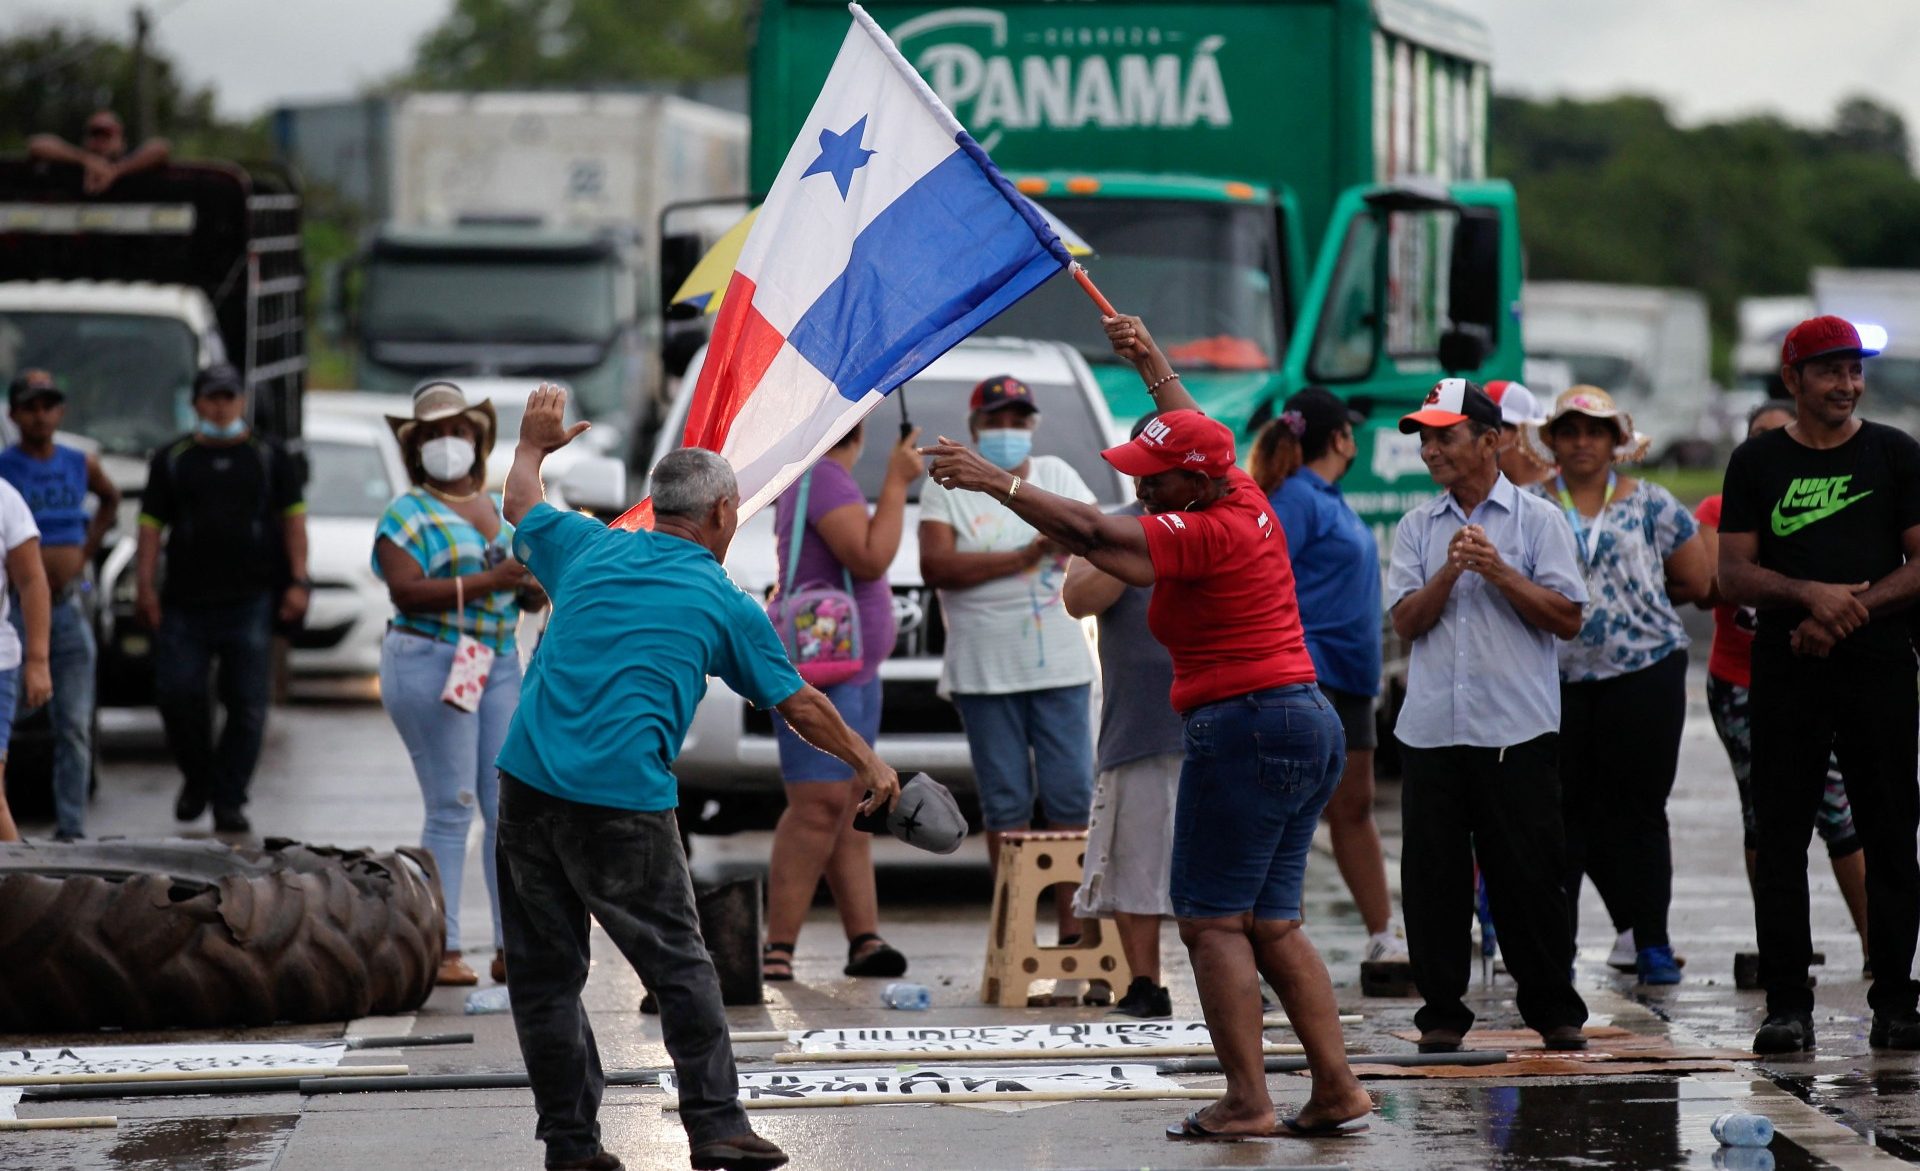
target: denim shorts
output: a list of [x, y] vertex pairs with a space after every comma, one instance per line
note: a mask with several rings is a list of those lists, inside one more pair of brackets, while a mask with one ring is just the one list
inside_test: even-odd
[[1176, 805], [1171, 883], [1171, 902], [1179, 918], [1221, 918], [1252, 912], [1260, 920], [1299, 920], [1305, 864], [1319, 816], [1340, 780], [1346, 755], [1342, 725], [1326, 697], [1313, 684], [1296, 684], [1237, 697], [1197, 708], [1186, 714], [1184, 763]]
[[17, 692], [21, 667], [16, 667], [0, 670], [0, 713], [5, 713], [4, 718], [0, 718], [0, 762], [4, 762], [7, 758], [13, 726]]
[[955, 694], [951, 697], [961, 715], [973, 764], [984, 826], [991, 831], [1015, 830], [1030, 825], [1037, 800], [1050, 827], [1085, 827], [1089, 820], [1094, 777], [1093, 743], [1090, 715], [1090, 684], [1072, 686], [1003, 694]]
[[[774, 725], [783, 783], [848, 782], [855, 775], [852, 767], [806, 742], [775, 712]], [[850, 680], [822, 690], [846, 724], [871, 746], [876, 742], [881, 715], [883, 687], [877, 671], [869, 680]]]

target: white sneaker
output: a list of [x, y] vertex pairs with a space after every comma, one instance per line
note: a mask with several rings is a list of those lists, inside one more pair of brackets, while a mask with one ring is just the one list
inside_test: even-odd
[[1638, 956], [1632, 929], [1628, 929], [1619, 935], [1606, 961], [1609, 967], [1622, 972], [1636, 972]]
[[1406, 962], [1409, 957], [1405, 941], [1392, 931], [1388, 930], [1370, 935], [1366, 945], [1363, 958], [1365, 962]]

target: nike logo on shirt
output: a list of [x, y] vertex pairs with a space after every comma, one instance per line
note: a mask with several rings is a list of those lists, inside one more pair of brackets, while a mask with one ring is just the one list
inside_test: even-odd
[[[1853, 477], [1847, 476], [1798, 478], [1792, 481], [1771, 514], [1772, 531], [1776, 536], [1787, 537], [1809, 526], [1834, 515], [1851, 505], [1872, 495], [1872, 490], [1846, 496], [1847, 487]], [[1798, 510], [1789, 514], [1788, 509]]]

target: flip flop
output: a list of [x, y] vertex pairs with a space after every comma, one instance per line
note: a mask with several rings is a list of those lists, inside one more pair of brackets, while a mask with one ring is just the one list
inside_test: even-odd
[[1225, 1132], [1208, 1129], [1199, 1121], [1199, 1111], [1190, 1114], [1179, 1123], [1165, 1127], [1166, 1138], [1181, 1141], [1212, 1142], [1240, 1142], [1274, 1137], [1267, 1134]]
[[[907, 957], [889, 945], [878, 935], [867, 933], [858, 936], [849, 942], [849, 959], [842, 972], [849, 977], [896, 977], [904, 974], [908, 967]], [[859, 950], [869, 943], [876, 943], [880, 945], [861, 955]]]
[[1370, 1114], [1336, 1123], [1323, 1123], [1310, 1126], [1302, 1125], [1297, 1116], [1282, 1119], [1280, 1133], [1291, 1137], [1310, 1138], [1337, 1138], [1352, 1137], [1367, 1132], [1370, 1128]]

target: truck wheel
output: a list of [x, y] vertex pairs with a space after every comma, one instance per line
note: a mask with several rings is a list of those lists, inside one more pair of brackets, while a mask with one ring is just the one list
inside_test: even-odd
[[429, 854], [411, 846], [388, 852], [334, 849], [270, 838], [263, 848], [235, 847], [211, 840], [107, 841], [63, 845], [0, 843], [0, 1014], [0, 1032], [243, 1026], [339, 1020], [413, 1010], [430, 994], [443, 947], [443, 908], [437, 872]]

